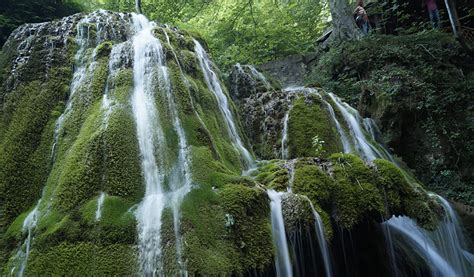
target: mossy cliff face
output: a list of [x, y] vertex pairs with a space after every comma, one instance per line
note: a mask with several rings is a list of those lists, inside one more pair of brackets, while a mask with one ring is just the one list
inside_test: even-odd
[[[0, 275], [16, 273], [25, 268], [24, 275], [132, 275], [140, 273], [137, 213], [145, 194], [145, 179], [140, 146], [138, 140], [135, 111], [131, 99], [134, 92], [134, 58], [132, 37], [135, 32], [131, 15], [99, 11], [88, 15], [75, 15], [56, 22], [23, 26], [15, 31], [1, 52], [0, 131]], [[391, 163], [379, 159], [368, 165], [354, 155], [332, 154], [341, 151], [338, 134], [327, 110], [328, 96], [314, 90], [265, 93], [254, 100], [265, 106], [266, 120], [269, 129], [258, 129], [250, 136], [257, 154], [262, 157], [278, 157], [281, 143], [281, 120], [288, 111], [290, 119], [288, 127], [290, 156], [300, 159], [262, 162], [252, 176], [242, 176], [244, 166], [241, 156], [232, 141], [216, 97], [209, 89], [199, 62], [192, 35], [164, 26], [155, 26], [152, 35], [161, 42], [171, 88], [171, 97], [161, 85], [151, 86], [158, 117], [155, 118], [163, 133], [161, 152], [154, 154], [164, 175], [163, 190], [168, 193], [172, 190], [171, 179], [180, 160], [181, 142], [173, 116], [177, 117], [184, 131], [192, 186], [179, 205], [179, 229], [175, 230], [173, 207], [166, 206], [163, 210], [160, 230], [163, 274], [173, 276], [181, 270], [176, 262], [179, 250], [189, 275], [243, 275], [252, 272], [271, 274], [276, 250], [272, 242], [269, 199], [265, 189], [286, 190], [289, 185], [295, 191], [282, 200], [287, 232], [292, 235], [302, 228], [314, 230], [314, 218], [309, 200], [321, 216], [328, 242], [335, 237], [334, 225], [349, 231], [367, 221], [379, 221], [394, 214], [412, 216], [422, 227], [431, 228], [436, 224], [438, 205], [430, 199], [422, 188], [406, 181], [403, 173]], [[325, 141], [324, 152], [316, 153], [310, 140], [317, 135]], [[236, 120], [237, 129], [245, 141], [236, 110], [231, 102], [230, 108]], [[176, 245], [176, 232], [182, 237], [182, 246]]]
[[472, 108], [474, 83], [472, 49], [470, 52], [449, 34], [435, 31], [410, 35], [390, 36], [375, 35], [356, 42], [348, 42], [322, 53], [319, 61], [307, 78], [307, 83], [320, 83], [359, 109], [362, 114], [373, 118], [381, 130], [385, 143], [413, 169], [418, 177], [432, 189], [452, 199], [472, 206], [474, 197], [472, 192], [474, 176], [471, 169], [473, 157], [473, 112]]
[[[287, 151], [287, 158], [308, 157], [318, 156], [326, 158], [335, 153], [343, 152], [340, 134], [337, 130], [336, 123], [330, 112], [334, 112], [334, 117], [339, 123], [348, 137], [349, 129], [341, 113], [325, 91], [320, 88], [314, 88], [298, 87], [253, 94], [238, 101], [245, 131], [250, 139], [253, 149], [257, 156], [267, 159], [283, 158], [283, 152]], [[314, 136], [323, 141], [321, 151], [317, 151], [313, 145]], [[284, 121], [287, 117], [286, 126]]]
[[[442, 214], [442, 209], [436, 201], [428, 196], [427, 192], [418, 184], [407, 180], [405, 173], [395, 165], [388, 161], [378, 159], [368, 164], [355, 155], [337, 153], [332, 155], [328, 159], [310, 158], [304, 158], [288, 161], [275, 160], [262, 166], [255, 172], [256, 180], [266, 187], [279, 190], [285, 190], [289, 186], [294, 194], [306, 196], [315, 206], [316, 210], [320, 213], [326, 228], [326, 234], [327, 238], [332, 238], [332, 229], [331, 220], [339, 226], [349, 230], [361, 223], [370, 220], [377, 222], [395, 215], [406, 215], [416, 220], [419, 225], [427, 229], [433, 229], [437, 226], [439, 218]], [[300, 212], [299, 217], [304, 218], [304, 212]], [[294, 219], [288, 218], [287, 222], [294, 222]]]
[[[20, 270], [26, 248], [25, 243], [30, 230], [32, 240], [25, 275], [79, 274], [94, 275], [132, 275], [138, 271], [137, 226], [134, 211], [144, 195], [144, 183], [134, 117], [130, 100], [133, 90], [133, 49], [130, 39], [134, 32], [130, 15], [100, 11], [89, 15], [75, 15], [56, 22], [26, 25], [16, 30], [1, 52], [1, 116], [0, 129], [1, 249], [0, 269], [2, 273]], [[239, 273], [271, 267], [273, 257], [267, 199], [264, 191], [256, 188], [254, 180], [240, 176], [243, 166], [238, 152], [230, 142], [229, 133], [214, 95], [208, 89], [194, 50], [193, 38], [185, 32], [157, 26], [153, 32], [163, 46], [176, 107], [170, 107], [164, 92], [157, 86], [154, 94], [166, 142], [168, 159], [162, 166], [169, 171], [177, 160], [178, 138], [169, 115], [171, 108], [175, 108], [184, 129], [190, 155], [193, 190], [183, 199], [180, 232], [183, 238], [183, 251], [189, 273], [205, 275]], [[174, 232], [170, 210], [163, 212], [163, 260], [168, 274], [176, 274]], [[37, 205], [37, 222], [29, 229], [24, 222]]]

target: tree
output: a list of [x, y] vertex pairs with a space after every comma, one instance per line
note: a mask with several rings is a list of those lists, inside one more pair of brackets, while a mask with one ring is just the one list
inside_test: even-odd
[[352, 13], [348, 5], [347, 0], [329, 0], [330, 10], [332, 18], [332, 22], [333, 30], [331, 36], [332, 42], [340, 42], [346, 40], [350, 40], [359, 39], [362, 35], [362, 33], [355, 23], [353, 18]]
[[139, 14], [143, 13], [142, 12], [141, 4], [141, 0], [136, 0], [136, 12]]

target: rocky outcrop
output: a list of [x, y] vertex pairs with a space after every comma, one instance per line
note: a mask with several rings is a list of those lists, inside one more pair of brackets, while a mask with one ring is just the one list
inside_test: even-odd
[[237, 101], [241, 99], [249, 97], [257, 93], [262, 92], [270, 91], [274, 90], [279, 89], [279, 84], [272, 79], [267, 78], [264, 74], [257, 70], [254, 66], [250, 65], [245, 65], [235, 64], [232, 69], [229, 77], [230, 89], [230, 94], [233, 100]]
[[262, 64], [258, 66], [262, 71], [271, 76], [280, 82], [284, 87], [295, 86], [300, 86], [304, 85], [307, 72], [316, 61], [317, 57], [317, 53], [309, 53], [304, 55], [293, 55], [283, 59], [277, 60]]

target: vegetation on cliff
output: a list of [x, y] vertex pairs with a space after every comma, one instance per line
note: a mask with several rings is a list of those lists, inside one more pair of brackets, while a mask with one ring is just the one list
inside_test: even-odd
[[434, 30], [411, 35], [397, 36], [386, 36], [374, 35], [357, 42], [347, 42], [321, 53], [321, 57], [306, 81], [310, 83], [316, 82], [330, 89], [350, 103], [356, 104], [363, 115], [372, 117], [380, 128], [384, 140], [415, 172], [418, 177], [433, 189], [452, 198], [472, 205], [473, 198], [473, 175], [470, 166], [474, 157], [473, 145], [474, 129], [472, 122], [473, 112], [472, 108], [474, 84], [473, 55], [449, 35]]

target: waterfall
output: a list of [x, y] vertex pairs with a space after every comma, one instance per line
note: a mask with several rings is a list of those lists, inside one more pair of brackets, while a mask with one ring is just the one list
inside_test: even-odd
[[393, 236], [390, 227], [386, 224], [381, 224], [382, 230], [384, 235], [386, 246], [388, 251], [388, 255], [390, 262], [390, 266], [392, 270], [395, 277], [399, 277], [401, 275], [397, 266], [396, 262], [395, 247], [394, 249]]
[[133, 14], [133, 22], [136, 33], [132, 39], [134, 52], [133, 69], [133, 76], [134, 86], [132, 98], [132, 108], [136, 123], [138, 141], [145, 184], [145, 196], [137, 209], [136, 214], [138, 222], [139, 244], [139, 265], [142, 273], [146, 275], [163, 275], [161, 256], [161, 236], [162, 214], [165, 207], [165, 195], [163, 189], [164, 177], [156, 161], [155, 154], [161, 155], [162, 151], [156, 151], [155, 145], [163, 146], [165, 139], [159, 122], [158, 113], [155, 106], [153, 75], [158, 67], [163, 63], [161, 53], [161, 43], [153, 36], [152, 29], [156, 26], [147, 20], [145, 16]]
[[285, 114], [283, 121], [283, 127], [281, 145], [281, 149], [282, 159], [288, 159], [289, 152], [288, 149], [288, 128], [289, 116], [290, 108]]
[[336, 129], [339, 135], [343, 148], [344, 153], [350, 153], [351, 151], [351, 146], [347, 137], [344, 130], [342, 129], [341, 125], [336, 116], [333, 108], [327, 101], [322, 98], [321, 99], [322, 101], [325, 105], [330, 115], [331, 119], [334, 123], [336, 127]]
[[273, 240], [277, 250], [277, 253], [275, 257], [275, 265], [278, 276], [292, 277], [292, 268], [289, 254], [287, 241], [286, 237], [284, 221], [282, 211], [282, 197], [284, 193], [272, 190], [268, 190], [267, 193], [271, 201], [270, 205], [271, 211], [271, 216], [272, 234]]
[[204, 49], [198, 41], [194, 39], [195, 47], [195, 51], [208, 88], [215, 96], [218, 102], [219, 108], [225, 120], [230, 137], [234, 146], [244, 159], [246, 169], [250, 169], [255, 167], [254, 161], [249, 151], [245, 147], [241, 139], [234, 120], [230, 107], [228, 99], [221, 86], [216, 73], [212, 70], [212, 66], [208, 56]]
[[40, 215], [39, 209], [41, 202], [41, 198], [37, 203], [33, 210], [31, 211], [25, 219], [23, 223], [22, 230], [24, 232], [28, 232], [27, 237], [24, 243], [25, 247], [25, 251], [23, 254], [21, 251], [18, 253], [22, 259], [18, 276], [23, 276], [27, 263], [30, 251], [31, 242], [33, 237], [32, 231], [36, 228], [38, 220]]
[[435, 194], [430, 195], [437, 198], [444, 209], [445, 213], [446, 213], [436, 232], [433, 233], [434, 240], [442, 251], [443, 255], [458, 273], [463, 276], [473, 275], [474, 274], [465, 259], [465, 253], [467, 253], [467, 247], [464, 236], [462, 232], [458, 218], [455, 212], [447, 200], [440, 196]]
[[385, 223], [386, 224], [395, 231], [399, 232], [403, 237], [403, 239], [407, 240], [410, 244], [422, 257], [427, 262], [435, 276], [459, 276], [443, 257], [439, 254], [435, 244], [429, 237], [424, 230], [417, 226], [413, 220], [407, 217], [393, 217]]
[[[369, 133], [373, 141], [376, 143], [380, 141], [380, 131], [377, 126], [375, 122], [372, 118], [364, 118], [363, 121], [363, 126], [365, 130]], [[390, 153], [382, 143], [379, 143], [379, 148], [382, 152], [383, 156], [383, 158], [390, 160], [390, 161], [398, 166], [399, 166], [399, 164]]]
[[331, 277], [333, 275], [332, 272], [332, 268], [331, 257], [329, 253], [329, 249], [327, 245], [326, 239], [324, 235], [324, 226], [321, 218], [319, 214], [315, 209], [314, 206], [309, 198], [305, 197], [309, 203], [312, 210], [312, 212], [315, 222], [315, 231], [317, 236], [318, 244], [320, 248], [321, 255], [323, 258], [323, 260], [325, 271], [327, 277]]
[[295, 166], [296, 160], [294, 159], [287, 162], [288, 174], [289, 172], [288, 185], [287, 190], [288, 192], [292, 192], [293, 182], [294, 184], [295, 172]]
[[102, 214], [102, 209], [106, 194], [104, 193], [106, 192], [101, 192], [97, 200], [97, 207], [95, 215], [95, 219], [96, 221], [100, 221]]
[[255, 68], [254, 66], [250, 65], [249, 66], [250, 70], [253, 76], [257, 79], [263, 82], [264, 85], [266, 89], [271, 89], [271, 85], [270, 84], [264, 75]]
[[88, 47], [89, 43], [89, 23], [90, 19], [87, 15], [86, 17], [80, 20], [77, 25], [76, 43], [79, 47], [79, 48], [75, 55], [74, 60], [74, 68], [75, 68], [70, 86], [70, 91], [69, 95], [64, 112], [60, 115], [55, 124], [53, 139], [53, 144], [51, 152], [51, 156], [53, 157], [53, 163], [55, 158], [57, 145], [62, 127], [67, 116], [72, 109], [73, 105], [73, 100], [76, 93], [80, 87], [84, 84], [87, 71], [87, 60], [88, 56], [86, 51]]
[[[182, 275], [187, 275], [184, 264], [182, 260], [182, 254], [181, 247], [182, 249], [181, 237], [179, 232], [180, 228], [180, 217], [179, 208], [183, 198], [191, 188], [192, 182], [190, 168], [189, 156], [187, 148], [188, 148], [184, 130], [182, 127], [179, 117], [172, 90], [167, 67], [161, 66], [162, 73], [165, 86], [164, 90], [165, 90], [168, 102], [169, 110], [171, 114], [172, 124], [178, 136], [178, 159], [172, 170], [170, 178], [170, 187], [172, 191], [171, 198], [171, 206], [173, 214], [173, 221], [175, 234], [177, 257], [178, 265]], [[167, 35], [166, 36], [169, 44], [169, 39]], [[159, 54], [164, 57], [163, 53]]]
[[[136, 121], [140, 152], [142, 157], [142, 168], [145, 178], [146, 188], [145, 197], [137, 210], [139, 237], [139, 256], [141, 269], [144, 274], [164, 275], [161, 253], [161, 238], [162, 212], [167, 206], [171, 206], [176, 246], [177, 265], [181, 275], [187, 275], [184, 263], [182, 259], [182, 241], [180, 233], [180, 204], [187, 193], [191, 189], [192, 183], [188, 147], [184, 130], [180, 121], [163, 49], [160, 41], [154, 37], [152, 32], [155, 24], [147, 20], [145, 16], [133, 14], [133, 18], [136, 34], [133, 38], [134, 58], [133, 72], [134, 76], [134, 90], [132, 98], [132, 106]], [[178, 156], [169, 173], [159, 169], [164, 165], [167, 159], [162, 152], [155, 149], [155, 145], [160, 145], [161, 150], [165, 149], [164, 136], [156, 107], [153, 93], [156, 86], [153, 82], [155, 75], [158, 75], [159, 87], [167, 101], [172, 125], [178, 137]], [[165, 176], [168, 181], [169, 192], [164, 192], [164, 184]], [[154, 157], [158, 153], [159, 161]]]
[[102, 110], [104, 111], [104, 115], [103, 122], [104, 130], [107, 129], [109, 120], [113, 109], [114, 100], [109, 94], [110, 87], [113, 86], [113, 80], [116, 76], [118, 69], [120, 69], [124, 62], [124, 59], [127, 59], [127, 54], [125, 53], [126, 47], [126, 43], [121, 43], [113, 45], [109, 56], [108, 69], [108, 76], [106, 81], [105, 88], [102, 100]]
[[[79, 47], [74, 57], [75, 69], [70, 87], [70, 92], [65, 109], [55, 122], [55, 127], [53, 133], [53, 140], [50, 155], [51, 164], [54, 164], [60, 132], [62, 128], [65, 118], [72, 109], [73, 103], [73, 98], [80, 86], [84, 83], [87, 70], [87, 49], [89, 42], [89, 29], [82, 28], [89, 23], [91, 17], [87, 16], [78, 22], [76, 29], [77, 33], [75, 38], [77, 46]], [[28, 261], [31, 245], [34, 234], [33, 234], [41, 215], [40, 210], [40, 206], [45, 195], [45, 186], [42, 191], [41, 196], [34, 208], [23, 221], [22, 232], [27, 232], [27, 238], [17, 252], [16, 256], [20, 262], [20, 269], [18, 275], [23, 276]], [[11, 268], [13, 273], [15, 268]], [[23, 247], [25, 248], [25, 252], [23, 252]]]
[[379, 157], [382, 157], [382, 154], [366, 139], [365, 135], [362, 130], [359, 118], [357, 112], [351, 107], [345, 103], [342, 102], [338, 97], [331, 93], [329, 93], [329, 96], [336, 106], [341, 113], [348, 126], [355, 145], [359, 154], [364, 158], [368, 160], [373, 160]]
[[465, 245], [464, 238], [460, 230], [459, 225], [454, 212], [447, 201], [439, 196], [435, 196], [439, 199], [446, 213], [442, 221], [435, 231], [427, 231], [417, 226], [416, 222], [407, 217], [393, 217], [385, 223], [392, 232], [392, 235], [396, 243], [406, 244], [407, 242], [422, 257], [429, 267], [432, 272], [433, 276], [472, 276], [472, 269], [465, 257]]

